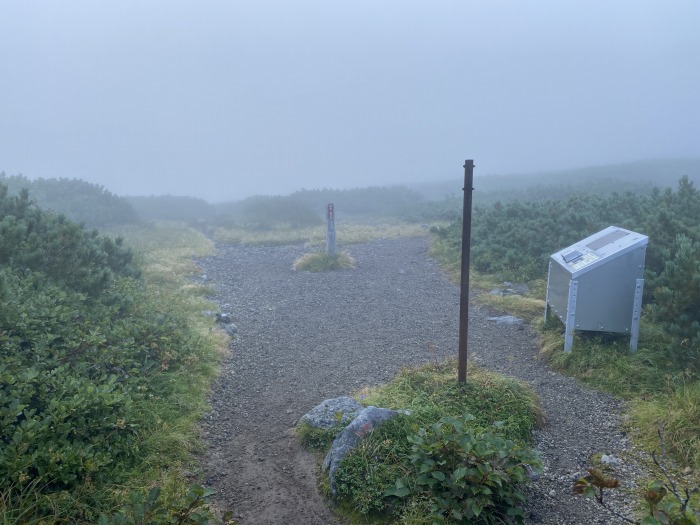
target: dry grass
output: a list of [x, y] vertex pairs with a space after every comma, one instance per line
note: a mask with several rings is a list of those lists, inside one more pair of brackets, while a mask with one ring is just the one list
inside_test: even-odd
[[[233, 244], [275, 245], [303, 244], [308, 247], [321, 246], [326, 243], [326, 226], [297, 229], [280, 226], [274, 230], [256, 231], [239, 228], [218, 228], [213, 235], [217, 241]], [[343, 245], [362, 243], [381, 238], [392, 238], [427, 235], [428, 233], [424, 228], [418, 225], [392, 225], [388, 224], [378, 225], [365, 225], [345, 223], [336, 223], [336, 242]]]
[[346, 252], [340, 252], [335, 255], [331, 256], [323, 252], [312, 252], [304, 255], [295, 261], [293, 265], [294, 269], [300, 271], [321, 272], [345, 269], [351, 269], [355, 268], [355, 260]]

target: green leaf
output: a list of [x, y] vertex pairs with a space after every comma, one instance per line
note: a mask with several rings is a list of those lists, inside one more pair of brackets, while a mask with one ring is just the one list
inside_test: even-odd
[[406, 487], [395, 487], [386, 490], [383, 494], [383, 497], [395, 496], [401, 498], [407, 496], [411, 493], [410, 489]]
[[465, 467], [459, 467], [459, 468], [455, 470], [452, 477], [454, 481], [456, 481], [460, 480], [466, 476], [469, 470]]
[[444, 481], [446, 478], [445, 474], [443, 472], [439, 471], [433, 471], [431, 474], [433, 478], [434, 478], [440, 481]]

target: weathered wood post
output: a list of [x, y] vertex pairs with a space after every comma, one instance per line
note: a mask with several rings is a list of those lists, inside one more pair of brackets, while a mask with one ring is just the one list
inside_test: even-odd
[[470, 250], [471, 232], [472, 196], [473, 188], [473, 171], [474, 165], [473, 160], [466, 160], [464, 165], [465, 173], [463, 192], [464, 190], [462, 237], [460, 305], [459, 344], [458, 369], [458, 383], [466, 383], [467, 357], [469, 294]]
[[327, 221], [326, 244], [326, 254], [329, 256], [336, 256], [336, 239], [334, 217], [334, 206], [331, 202], [327, 206]]

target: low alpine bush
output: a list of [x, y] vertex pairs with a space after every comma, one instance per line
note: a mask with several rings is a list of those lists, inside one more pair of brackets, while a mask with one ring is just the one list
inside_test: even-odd
[[392, 489], [386, 490], [384, 496], [400, 498], [417, 497], [429, 501], [430, 523], [461, 523], [468, 524], [521, 523], [525, 517], [521, 508], [526, 500], [519, 487], [527, 480], [527, 466], [535, 470], [539, 469], [539, 460], [532, 451], [500, 435], [498, 422], [491, 430], [481, 431], [473, 427], [474, 416], [467, 414], [461, 418], [445, 417], [427, 429], [422, 428], [415, 434], [407, 437], [413, 448], [410, 457], [412, 468], [410, 475], [399, 478]]

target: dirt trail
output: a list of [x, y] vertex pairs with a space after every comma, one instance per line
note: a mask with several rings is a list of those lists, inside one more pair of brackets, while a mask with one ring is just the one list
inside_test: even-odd
[[[207, 484], [218, 491], [217, 504], [232, 509], [242, 525], [324, 525], [341, 523], [316, 489], [316, 460], [298, 446], [292, 430], [298, 418], [326, 398], [346, 395], [365, 385], [374, 385], [388, 381], [401, 367], [454, 356], [457, 348], [459, 292], [427, 255], [428, 238], [415, 237], [353, 245], [348, 249], [357, 262], [355, 270], [318, 274], [292, 271], [292, 262], [305, 251], [300, 247], [218, 246], [218, 255], [199, 261], [214, 289], [222, 311], [231, 313], [239, 331], [212, 394], [212, 411], [202, 422], [208, 451], [201, 457]], [[497, 325], [486, 318], [497, 314], [485, 308], [470, 309], [470, 358], [482, 366], [519, 378], [531, 384], [540, 395], [549, 423], [535, 435], [535, 444], [542, 453], [546, 471], [528, 490], [529, 524], [608, 524], [620, 522], [590, 501], [571, 495], [571, 484], [593, 452], [619, 455], [629, 444], [618, 428], [619, 404], [607, 396], [582, 387], [575, 381], [552, 372], [534, 357], [537, 352], [533, 334], [521, 327]], [[620, 467], [634, 478], [635, 467], [626, 464]]]

